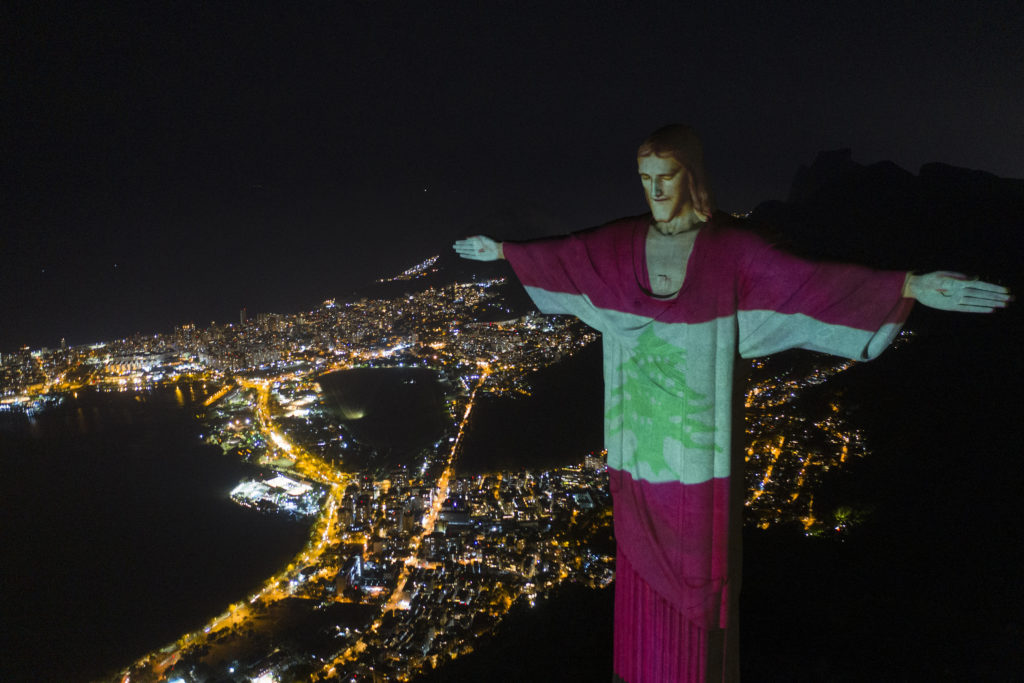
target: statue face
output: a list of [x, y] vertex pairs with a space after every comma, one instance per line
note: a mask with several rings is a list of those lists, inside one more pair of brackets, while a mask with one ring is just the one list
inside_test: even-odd
[[662, 157], [652, 154], [638, 158], [638, 170], [648, 203], [655, 221], [660, 222], [667, 222], [681, 215], [690, 208], [690, 200], [687, 173], [684, 167], [672, 157]]

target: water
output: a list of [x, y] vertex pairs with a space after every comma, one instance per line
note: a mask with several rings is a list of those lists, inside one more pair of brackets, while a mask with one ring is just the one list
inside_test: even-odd
[[[0, 680], [86, 681], [102, 677], [202, 624], [245, 595], [292, 558], [304, 545], [308, 526], [287, 519], [264, 516], [232, 504], [227, 494], [238, 481], [253, 474], [253, 467], [226, 457], [201, 441], [202, 425], [193, 416], [204, 396], [200, 385], [145, 392], [104, 394], [87, 390], [32, 418], [4, 414], [0, 427], [0, 460], [5, 470], [0, 482], [0, 541], [4, 546], [3, 609], [5, 657], [0, 658]], [[475, 468], [540, 467], [581, 458], [580, 425], [590, 421], [591, 448], [600, 448], [600, 392], [600, 377], [595, 346], [569, 362], [538, 372], [535, 395], [529, 399], [487, 399], [479, 405], [465, 457]], [[345, 371], [319, 379], [338, 413], [348, 412], [344, 427], [375, 449], [384, 464], [399, 462], [440, 437], [448, 420], [444, 407], [444, 388], [430, 370], [404, 368]], [[550, 410], [569, 401], [576, 410], [561, 412], [561, 423], [545, 420]], [[583, 393], [599, 396], [594, 407], [577, 399]]]
[[[460, 474], [527, 468], [541, 469], [580, 462], [585, 454], [603, 449], [603, 398], [600, 344], [591, 344], [570, 358], [531, 374], [532, 395], [511, 397], [480, 394], [477, 399], [455, 470]], [[325, 394], [327, 407], [356, 440], [374, 450], [375, 463], [385, 467], [410, 461], [419, 449], [427, 447], [443, 435], [445, 425], [451, 422], [443, 406], [445, 388], [432, 371], [420, 368], [365, 368], [328, 373], [317, 379]], [[346, 454], [345, 466], [358, 469], [371, 463], [357, 454]]]
[[543, 469], [581, 462], [586, 453], [600, 451], [603, 447], [603, 386], [600, 344], [594, 343], [562, 362], [539, 370], [531, 376], [532, 396], [522, 398], [483, 396], [475, 407], [467, 432], [464, 447], [456, 464], [456, 472], [461, 475], [509, 469]]
[[355, 439], [372, 450], [372, 459], [364, 454], [346, 454], [345, 464], [347, 468], [358, 469], [372, 465], [385, 468], [409, 462], [419, 450], [428, 447], [442, 436], [445, 428], [451, 421], [444, 407], [444, 389], [435, 372], [422, 368], [360, 368], [321, 375], [317, 380], [323, 390], [327, 407]]
[[5, 475], [0, 479], [0, 541], [4, 550], [2, 589], [4, 657], [0, 658], [0, 680], [73, 681], [98, 678], [198, 627], [259, 584], [296, 554], [305, 542], [308, 528], [302, 523], [260, 515], [232, 504], [227, 495], [236, 482], [252, 473], [251, 467], [230, 459], [200, 440], [201, 425], [193, 417], [194, 402], [202, 399], [201, 387], [184, 387], [143, 394], [103, 394], [85, 391], [32, 419], [7, 417], [0, 427], [0, 460]]

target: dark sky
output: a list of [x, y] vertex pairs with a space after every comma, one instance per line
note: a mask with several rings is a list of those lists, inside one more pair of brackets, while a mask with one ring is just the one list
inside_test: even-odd
[[73, 344], [170, 329], [174, 323], [236, 320], [239, 310], [293, 312], [443, 250], [454, 237], [475, 232], [521, 237], [584, 227], [645, 209], [635, 174], [634, 148], [647, 133], [666, 122], [688, 121], [702, 133], [714, 189], [723, 209], [745, 211], [765, 199], [785, 198], [794, 171], [821, 150], [848, 147], [862, 164], [888, 159], [914, 172], [924, 162], [936, 161], [1024, 178], [1024, 13], [1017, 2], [700, 3], [547, 2], [428, 3], [386, 2], [174, 4], [155, 8], [149, 3], [5, 3], [0, 11], [0, 203], [0, 351], [57, 344], [63, 335]]

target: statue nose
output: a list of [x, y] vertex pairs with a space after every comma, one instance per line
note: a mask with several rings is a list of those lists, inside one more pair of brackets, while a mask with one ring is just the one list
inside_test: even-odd
[[662, 186], [659, 181], [655, 180], [653, 184], [652, 196], [657, 197], [662, 196]]

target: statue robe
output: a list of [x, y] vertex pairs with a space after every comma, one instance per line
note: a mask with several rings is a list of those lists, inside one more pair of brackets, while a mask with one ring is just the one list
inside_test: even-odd
[[681, 290], [671, 301], [651, 297], [645, 250], [649, 214], [558, 238], [504, 244], [504, 254], [540, 312], [573, 315], [602, 333], [605, 398], [605, 434], [617, 546], [615, 641], [615, 676], [629, 683], [653, 683], [738, 679], [738, 603], [743, 491], [742, 463], [743, 429], [739, 384], [734, 376], [736, 357], [750, 358], [796, 347], [864, 360], [877, 356], [897, 334], [913, 302], [900, 296], [906, 273], [846, 265], [809, 263], [776, 249], [750, 232], [705, 224], [696, 235]]

